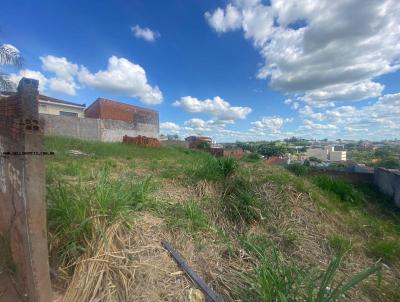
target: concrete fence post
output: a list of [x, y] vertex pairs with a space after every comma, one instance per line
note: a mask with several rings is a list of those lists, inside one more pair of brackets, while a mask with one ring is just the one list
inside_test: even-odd
[[36, 302], [51, 302], [52, 294], [49, 272], [47, 238], [45, 194], [45, 175], [43, 157], [37, 153], [43, 152], [43, 131], [39, 121], [38, 106], [38, 80], [23, 78], [19, 83], [17, 94], [8, 97], [0, 98], [0, 232], [0, 236], [7, 237], [15, 271], [13, 278], [16, 282], [17, 291], [21, 301]]

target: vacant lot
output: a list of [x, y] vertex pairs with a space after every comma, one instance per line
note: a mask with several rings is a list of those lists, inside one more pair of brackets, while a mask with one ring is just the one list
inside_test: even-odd
[[375, 189], [367, 186], [357, 187], [347, 183], [324, 178], [312, 178], [306, 175], [297, 176], [282, 168], [266, 166], [252, 158], [237, 161], [230, 158], [216, 159], [204, 153], [171, 147], [156, 149], [126, 145], [88, 142], [58, 138], [47, 138], [46, 143], [47, 151], [54, 151], [55, 155], [46, 159], [49, 240], [53, 282], [64, 301], [187, 301], [193, 284], [180, 270], [159, 243], [163, 239], [170, 241], [196, 271], [227, 301], [400, 301], [400, 215]]

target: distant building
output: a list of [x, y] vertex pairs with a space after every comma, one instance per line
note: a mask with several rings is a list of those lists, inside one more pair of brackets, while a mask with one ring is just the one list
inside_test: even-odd
[[84, 117], [84, 111], [86, 106], [83, 104], [78, 104], [71, 102], [61, 100], [43, 95], [39, 95], [38, 97], [39, 109], [39, 113], [54, 115], [68, 116], [77, 117]]
[[330, 145], [329, 145], [322, 148], [311, 148], [306, 151], [306, 154], [307, 158], [315, 157], [316, 158], [322, 161], [346, 161], [346, 151], [336, 151], [334, 146]]
[[85, 117], [92, 118], [101, 119], [105, 119], [123, 121], [128, 123], [139, 124], [148, 124], [155, 125], [159, 128], [159, 115], [158, 111], [153, 110], [131, 105], [115, 101], [102, 98], [99, 98], [91, 104], [85, 111]]
[[198, 148], [199, 146], [200, 145], [205, 143], [209, 145], [211, 148], [211, 146], [213, 143], [212, 138], [204, 136], [190, 136], [185, 138], [185, 139], [189, 144], [189, 148]]

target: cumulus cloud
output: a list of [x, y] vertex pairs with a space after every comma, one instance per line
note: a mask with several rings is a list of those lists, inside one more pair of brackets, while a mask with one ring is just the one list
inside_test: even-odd
[[275, 116], [271, 116], [269, 117], [262, 117], [261, 119], [251, 123], [253, 126], [252, 131], [269, 131], [273, 133], [278, 133], [281, 129], [285, 123], [289, 123], [293, 121], [293, 119], [291, 118], [284, 118]]
[[[319, 129], [328, 130], [337, 130], [336, 132], [340, 137], [357, 138], [361, 137], [375, 139], [384, 137], [393, 138], [400, 132], [400, 93], [388, 94], [379, 98], [378, 101], [370, 105], [366, 105], [358, 108], [353, 106], [341, 106], [328, 110], [317, 112], [308, 106], [303, 107], [299, 111], [300, 115], [304, 118], [304, 125], [298, 130], [307, 130], [308, 134], [318, 134], [314, 131]], [[321, 123], [323, 120], [324, 124]]]
[[173, 106], [180, 107], [187, 112], [192, 113], [202, 113], [207, 115], [215, 119], [219, 120], [228, 121], [232, 121], [240, 119], [245, 119], [249, 113], [251, 113], [252, 109], [248, 107], [235, 107], [230, 105], [230, 103], [217, 96], [211, 99], [200, 100], [194, 97], [189, 96], [185, 96], [178, 100], [173, 103]]
[[78, 65], [68, 61], [65, 57], [59, 57], [48, 55], [49, 56], [39, 57], [42, 62], [42, 69], [55, 74], [55, 77], [50, 78], [48, 81], [48, 89], [52, 91], [63, 93], [69, 95], [75, 95], [78, 87], [75, 81], [75, 77], [77, 74], [79, 69]]
[[132, 26], [131, 29], [132, 33], [134, 34], [136, 38], [142, 39], [148, 42], [154, 42], [160, 35], [159, 33], [148, 28], [147, 27], [143, 28], [138, 25], [134, 25], [136, 26]]
[[139, 98], [141, 102], [147, 105], [153, 105], [160, 104], [163, 99], [162, 93], [157, 86], [152, 87], [148, 82], [145, 70], [141, 66], [126, 59], [113, 56], [109, 58], [107, 69], [92, 73], [83, 65], [79, 66], [71, 62], [67, 58], [48, 55], [39, 58], [42, 62], [42, 70], [48, 73], [54, 74], [54, 76], [47, 77], [42, 72], [25, 69], [16, 74], [10, 75], [10, 80], [17, 84], [22, 76], [34, 78], [40, 80], [40, 90], [43, 94], [46, 91], [58, 92], [69, 95], [75, 95], [77, 89], [80, 89], [84, 86], [120, 95]]
[[86, 67], [81, 66], [78, 76], [79, 81], [86, 86], [120, 95], [124, 95], [132, 97], [138, 97], [145, 105], [153, 105], [160, 104], [164, 98], [158, 86], [152, 87], [148, 82], [145, 70], [141, 66], [130, 61], [124, 58], [120, 58], [113, 56], [108, 59], [108, 65], [106, 70], [101, 70], [95, 73], [91, 73]]
[[78, 69], [79, 69], [78, 65], [70, 62], [64, 57], [58, 57], [50, 55], [46, 55], [48, 56], [40, 57], [40, 59], [42, 63], [42, 68], [43, 70], [55, 73], [57, 77], [67, 80], [73, 81], [73, 77], [78, 73]]
[[[339, 1], [321, 0], [317, 1], [301, 0], [292, 1], [282, 0], [275, 0], [268, 4], [258, 1], [240, 1], [236, 0], [221, 8], [206, 13], [205, 17], [212, 28], [219, 32], [242, 29], [246, 38], [252, 41], [259, 51], [265, 62], [258, 72], [258, 78], [268, 79], [271, 87], [289, 93], [304, 93], [304, 101], [311, 105], [330, 104], [337, 101], [358, 100], [379, 96], [383, 88], [381, 84], [372, 81], [381, 75], [398, 70], [400, 66], [400, 2], [395, 0], [359, 0]], [[235, 17], [226, 17], [233, 12]]]
[[218, 32], [225, 32], [231, 30], [237, 29], [241, 27], [241, 20], [242, 18], [241, 13], [235, 6], [228, 4], [225, 10], [218, 8], [212, 13], [208, 12], [205, 13], [205, 16], [211, 27], [215, 29]]
[[180, 130], [181, 127], [175, 123], [171, 122], [162, 122], [164, 123], [160, 123], [160, 128], [163, 130], [167, 130], [175, 132]]

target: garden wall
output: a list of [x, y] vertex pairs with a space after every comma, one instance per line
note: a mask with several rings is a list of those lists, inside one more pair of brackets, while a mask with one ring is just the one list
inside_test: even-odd
[[137, 122], [135, 123], [129, 123], [122, 121], [102, 119], [84, 118], [65, 116], [61, 116], [44, 114], [40, 114], [40, 118], [44, 121], [44, 135], [71, 137], [86, 140], [92, 140], [108, 142], [122, 142], [124, 134], [132, 137], [139, 136], [139, 135], [148, 137], [157, 138], [159, 130], [157, 125]]
[[393, 170], [382, 168], [376, 168], [374, 176], [374, 183], [378, 186], [382, 193], [392, 198], [396, 206], [400, 207], [400, 170]]

